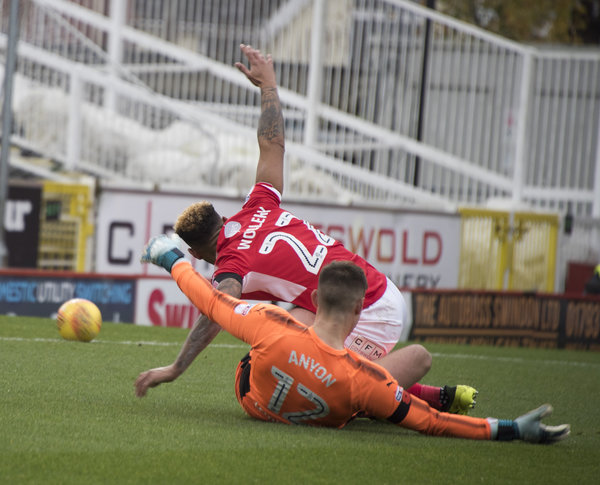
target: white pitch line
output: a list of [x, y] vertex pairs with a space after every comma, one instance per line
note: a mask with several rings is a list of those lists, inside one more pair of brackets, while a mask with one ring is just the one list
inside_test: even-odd
[[[583, 362], [558, 360], [542, 360], [526, 359], [515, 357], [489, 356], [469, 354], [457, 354], [431, 353], [435, 357], [494, 361], [516, 363], [530, 364], [534, 363], [567, 366], [600, 368], [600, 363]], [[131, 341], [93, 340], [90, 344], [115, 344], [120, 345], [175, 346], [180, 347], [182, 342]], [[44, 342], [58, 343], [66, 341], [64, 339], [52, 338], [33, 338], [11, 337], [0, 337], [0, 341]], [[211, 344], [210, 347], [220, 348], [243, 349], [248, 349], [249, 346], [245, 344]]]
[[[166, 346], [181, 346], [183, 342], [167, 342], [145, 341], [121, 341], [99, 340], [95, 340], [87, 343], [92, 344], [108, 344], [131, 345]], [[64, 339], [52, 338], [33, 338], [11, 337], [0, 337], [0, 341], [38, 342], [61, 343], [66, 341]], [[211, 347], [222, 348], [236, 348], [247, 349], [249, 346], [242, 344], [211, 344]]]
[[537, 363], [547, 365], [545, 364], [550, 364], [568, 366], [591, 367], [596, 367], [600, 368], [600, 363], [583, 362], [559, 360], [542, 360], [526, 359], [515, 357], [486, 356], [469, 354], [456, 354], [430, 353], [434, 357], [466, 359], [479, 360], [490, 360], [503, 362], [528, 364]]

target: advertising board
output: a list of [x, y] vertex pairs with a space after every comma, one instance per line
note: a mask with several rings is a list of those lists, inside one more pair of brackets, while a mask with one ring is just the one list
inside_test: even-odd
[[111, 277], [100, 275], [84, 275], [76, 273], [60, 272], [20, 271], [13, 270], [0, 272], [0, 314], [12, 315], [45, 317], [54, 318], [60, 305], [67, 300], [74, 298], [85, 298], [96, 303], [102, 313], [103, 321], [122, 322], [134, 322], [134, 309], [136, 282], [134, 278]]
[[566, 295], [513, 292], [471, 291], [433, 291], [416, 291], [412, 293], [412, 308], [413, 322], [409, 339], [426, 342], [473, 344], [600, 350], [600, 298], [580, 297]]
[[[401, 288], [456, 288], [458, 280], [459, 262], [460, 218], [454, 214], [419, 212], [312, 204], [285, 203], [281, 205], [332, 237], [344, 243], [347, 248], [363, 257], [387, 275]], [[95, 265], [98, 272], [116, 274], [159, 276], [163, 274], [160, 269], [139, 263], [139, 257], [145, 244], [151, 236], [170, 232], [177, 217], [187, 206], [203, 198], [196, 195], [171, 194], [144, 192], [129, 192], [109, 189], [102, 192], [99, 202], [96, 231], [97, 245]], [[234, 198], [209, 197], [219, 214], [227, 216], [237, 213], [243, 202]], [[209, 278], [212, 272], [211, 266], [203, 262], [194, 261], [196, 269]]]

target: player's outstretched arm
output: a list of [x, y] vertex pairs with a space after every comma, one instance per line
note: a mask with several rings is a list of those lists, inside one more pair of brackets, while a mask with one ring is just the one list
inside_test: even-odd
[[277, 90], [276, 77], [271, 56], [263, 56], [260, 51], [255, 49], [250, 46], [241, 44], [240, 48], [250, 63], [250, 69], [240, 62], [234, 64], [254, 85], [259, 87], [261, 91], [261, 114], [259, 120], [257, 134], [260, 152], [256, 176], [256, 182], [266, 182], [272, 184], [281, 194], [283, 190], [283, 165], [285, 146], [284, 123], [281, 106]]
[[504, 441], [520, 440], [532, 443], [544, 443], [549, 444], [565, 439], [570, 433], [570, 426], [566, 424], [551, 426], [542, 423], [542, 419], [552, 414], [552, 406], [547, 403], [514, 420], [501, 420], [494, 418], [479, 418], [438, 412], [430, 408], [427, 403], [411, 395], [409, 399], [405, 400], [394, 414], [387, 419], [403, 427], [417, 431], [424, 434], [472, 439], [484, 439]]
[[[190, 365], [201, 352], [211, 343], [221, 330], [221, 327], [203, 314], [197, 320], [194, 325], [182, 347], [178, 356], [172, 366], [173, 367], [172, 374], [176, 378], [180, 376]], [[242, 293], [241, 285], [235, 278], [226, 278], [218, 284], [217, 289], [220, 291], [236, 298], [240, 298]]]
[[[211, 321], [206, 316], [201, 315], [188, 335], [175, 361], [171, 365], [155, 368], [141, 373], [135, 381], [135, 390], [138, 397], [145, 396], [149, 388], [158, 386], [163, 383], [171, 382], [179, 377], [189, 366], [193, 361], [212, 341], [220, 331], [219, 325]], [[165, 269], [170, 272], [174, 264], [183, 259], [183, 253], [177, 248], [177, 244], [171, 239], [163, 235], [151, 240], [144, 249], [141, 260], [145, 262], [150, 262]], [[219, 283], [218, 289], [237, 298], [241, 297], [241, 284], [233, 278], [228, 278]]]
[[220, 327], [203, 315], [201, 315], [188, 335], [175, 361], [168, 366], [155, 368], [141, 373], [135, 381], [135, 388], [136, 396], [141, 397], [145, 396], [149, 388], [155, 387], [163, 383], [171, 382], [178, 378], [189, 366], [193, 361], [210, 343], [220, 331]]

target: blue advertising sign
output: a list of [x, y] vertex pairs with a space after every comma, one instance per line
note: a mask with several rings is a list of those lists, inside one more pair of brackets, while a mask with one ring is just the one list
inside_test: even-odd
[[102, 313], [103, 321], [122, 322], [132, 323], [134, 319], [136, 279], [121, 278], [80, 276], [70, 273], [66, 276], [61, 276], [57, 273], [48, 276], [38, 275], [23, 275], [12, 273], [0, 273], [0, 314], [47, 317], [54, 318], [60, 305], [71, 298], [84, 298], [94, 302]]

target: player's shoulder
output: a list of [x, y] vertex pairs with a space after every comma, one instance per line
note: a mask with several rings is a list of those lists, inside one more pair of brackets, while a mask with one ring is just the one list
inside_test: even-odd
[[246, 197], [245, 202], [243, 206], [244, 208], [251, 207], [258, 204], [277, 205], [278, 207], [281, 202], [281, 193], [274, 187], [270, 184], [265, 182], [260, 182], [255, 184]]
[[309, 327], [292, 317], [288, 311], [277, 305], [270, 303], [262, 303], [259, 308], [262, 313], [268, 318], [275, 321], [279, 324], [295, 332], [306, 333]]

